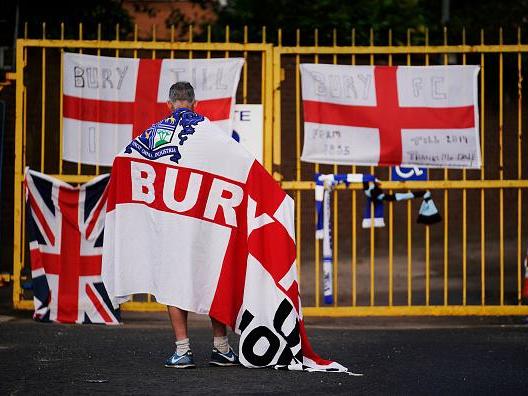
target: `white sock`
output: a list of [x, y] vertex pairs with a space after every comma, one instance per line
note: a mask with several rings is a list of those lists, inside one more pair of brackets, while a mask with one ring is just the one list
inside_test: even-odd
[[188, 352], [190, 349], [190, 342], [189, 338], [184, 338], [186, 339], [178, 340], [175, 342], [176, 346], [176, 353], [181, 356]]
[[229, 344], [227, 335], [222, 337], [214, 337], [213, 344], [214, 342], [214, 346], [219, 352], [223, 353], [227, 353], [229, 350]]

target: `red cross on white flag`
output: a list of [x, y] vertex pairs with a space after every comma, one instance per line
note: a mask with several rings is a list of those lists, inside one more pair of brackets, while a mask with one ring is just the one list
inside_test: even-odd
[[241, 69], [244, 60], [240, 58], [190, 59], [138, 59], [97, 56], [71, 53], [65, 53], [63, 75], [63, 159], [88, 164], [111, 165], [114, 156], [126, 146], [132, 138], [138, 135], [155, 122], [168, 115], [167, 101], [170, 86], [177, 81], [188, 81], [193, 85], [198, 103], [196, 111], [207, 117], [230, 135], [232, 129], [233, 107]]
[[301, 159], [308, 162], [350, 165], [388, 165], [464, 168], [481, 168], [478, 122], [478, 91], [477, 86], [478, 66], [398, 66], [358, 66], [315, 64], [301, 64], [304, 116], [304, 146]]

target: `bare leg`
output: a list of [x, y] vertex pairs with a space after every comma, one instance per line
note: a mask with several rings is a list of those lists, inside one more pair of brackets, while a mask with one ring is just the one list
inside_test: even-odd
[[212, 326], [213, 334], [214, 337], [223, 337], [227, 335], [226, 326], [226, 325], [222, 323], [211, 317]]
[[171, 306], [167, 306], [169, 315], [174, 333], [177, 341], [182, 340], [188, 338], [187, 325], [187, 320], [188, 312], [179, 308]]

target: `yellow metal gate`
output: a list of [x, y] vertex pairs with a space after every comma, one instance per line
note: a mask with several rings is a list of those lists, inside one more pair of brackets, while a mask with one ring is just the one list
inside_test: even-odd
[[[299, 31], [296, 46], [284, 47], [278, 31], [278, 45], [267, 44], [264, 30], [262, 43], [249, 43], [245, 34], [244, 43], [231, 43], [227, 27], [223, 42], [193, 42], [191, 29], [188, 42], [157, 42], [153, 30], [153, 41], [137, 41], [137, 28], [134, 41], [110, 40], [83, 40], [82, 24], [75, 40], [46, 40], [44, 24], [42, 39], [22, 39], [17, 42], [16, 93], [16, 134], [14, 216], [13, 302], [16, 308], [32, 309], [31, 293], [23, 291], [20, 284], [31, 276], [24, 229], [25, 217], [23, 172], [26, 165], [71, 183], [82, 183], [110, 169], [66, 162], [61, 159], [62, 123], [62, 51], [74, 51], [107, 56], [169, 58], [191, 58], [243, 56], [246, 60], [236, 102], [264, 104], [264, 165], [295, 199], [298, 264], [305, 315], [320, 316], [409, 315], [528, 315], [528, 306], [521, 305], [522, 261], [527, 242], [525, 217], [528, 213], [526, 197], [528, 162], [522, 160], [528, 148], [523, 140], [523, 71], [528, 45], [516, 44], [503, 44], [501, 31], [498, 44], [486, 45], [482, 31], [480, 45], [466, 45], [463, 33], [460, 45], [448, 44], [446, 31], [443, 45], [429, 46], [426, 32], [423, 45], [412, 45], [409, 32], [406, 45], [393, 46], [390, 32], [387, 45], [375, 45], [372, 31], [369, 46], [355, 46], [355, 31], [348, 46], [338, 46], [334, 31], [334, 46], [318, 46], [318, 31], [312, 46], [301, 46]], [[467, 63], [480, 65], [480, 119], [483, 166], [482, 170], [431, 170], [428, 182], [392, 182], [387, 168], [375, 168], [314, 165], [299, 162], [303, 132], [299, 67], [301, 62], [309, 63], [410, 65]], [[334, 290], [336, 297], [332, 307], [322, 304], [320, 245], [315, 239], [313, 173], [367, 172], [383, 180], [382, 187], [389, 190], [430, 189], [444, 219], [442, 223], [432, 226], [413, 225], [416, 203], [388, 204], [388, 226], [383, 230], [361, 229], [358, 224], [364, 197], [358, 186], [336, 189], [333, 200]], [[141, 296], [123, 307], [134, 310], [158, 310], [164, 308], [147, 296]]]
[[[88, 54], [120, 57], [167, 58], [190, 58], [244, 57], [245, 61], [237, 94], [237, 103], [259, 103], [263, 105], [264, 155], [264, 166], [271, 171], [272, 82], [272, 45], [266, 42], [264, 28], [262, 43], [248, 43], [246, 28], [243, 43], [230, 43], [230, 32], [226, 27], [224, 42], [212, 42], [209, 28], [206, 42], [193, 42], [193, 30], [190, 26], [188, 41], [156, 41], [155, 26], [152, 33], [153, 41], [137, 41], [137, 25], [133, 41], [120, 41], [119, 36], [119, 26], [116, 26], [116, 36], [114, 40], [83, 40], [83, 26], [79, 24], [78, 39], [72, 40], [64, 39], [64, 27], [60, 40], [47, 40], [43, 23], [43, 37], [39, 39], [17, 39], [16, 66], [16, 103], [14, 217], [13, 292], [14, 308], [33, 309], [32, 293], [24, 291], [21, 286], [24, 281], [29, 280], [31, 274], [25, 228], [25, 193], [23, 187], [24, 170], [27, 166], [72, 184], [83, 183], [102, 173], [111, 171], [108, 167], [91, 166], [64, 161], [62, 157], [62, 55], [65, 50]], [[123, 305], [123, 309], [140, 310], [159, 310], [165, 308], [155, 302], [150, 295], [135, 297], [132, 302]], [[99, 24], [97, 37], [101, 37], [101, 28]], [[173, 28], [170, 36], [175, 37]]]
[[[300, 46], [300, 34], [297, 30], [297, 46], [281, 47], [281, 31], [274, 52], [274, 111], [273, 166], [282, 187], [292, 194], [296, 203], [297, 263], [299, 268], [305, 315], [318, 316], [463, 315], [519, 315], [528, 313], [528, 307], [521, 305], [521, 297], [523, 273], [521, 265], [527, 243], [524, 218], [526, 214], [523, 191], [528, 185], [523, 178], [527, 170], [524, 156], [528, 149], [523, 139], [523, 63], [528, 47], [520, 44], [520, 30], [517, 44], [504, 46], [501, 29], [497, 45], [485, 45], [482, 31], [480, 45], [466, 45], [463, 31], [460, 45], [448, 45], [445, 29], [443, 45], [430, 46], [426, 31], [423, 45], [411, 45], [411, 32], [407, 36], [407, 45], [393, 46], [390, 31], [386, 45], [376, 45], [371, 30], [369, 46], [355, 46], [355, 31], [351, 32], [349, 46], [338, 46], [336, 32], [333, 36], [334, 46], [318, 46], [318, 31], [315, 29], [313, 46]], [[315, 63], [385, 65], [480, 64], [480, 123], [483, 166], [482, 170], [430, 170], [428, 182], [392, 182], [387, 168], [334, 166], [300, 163], [303, 131], [299, 63]], [[330, 307], [322, 304], [322, 274], [320, 241], [315, 240], [314, 223], [314, 173], [370, 172], [383, 181], [382, 188], [390, 190], [427, 189], [431, 190], [443, 217], [443, 222], [433, 226], [413, 225], [413, 214], [419, 209], [409, 201], [403, 204], [388, 202], [388, 224], [385, 230], [358, 228], [358, 216], [365, 198], [357, 185], [336, 189], [333, 194], [333, 276], [334, 302]], [[508, 80], [514, 100], [505, 105], [505, 65], [510, 73]]]

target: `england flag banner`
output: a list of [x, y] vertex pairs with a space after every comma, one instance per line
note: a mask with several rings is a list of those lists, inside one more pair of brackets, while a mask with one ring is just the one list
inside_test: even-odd
[[241, 69], [244, 62], [242, 58], [189, 59], [144, 59], [122, 58], [88, 55], [73, 53], [63, 53], [63, 159], [69, 161], [110, 166], [114, 157], [133, 138], [137, 136], [156, 121], [169, 114], [167, 104], [169, 88], [176, 81], [189, 81], [195, 89], [197, 103], [197, 111], [204, 115], [230, 135], [232, 130], [233, 107]]
[[[109, 188], [103, 252], [103, 279], [109, 293], [120, 301], [126, 301], [131, 294], [146, 293], [153, 294], [159, 303], [202, 314], [208, 314], [240, 334], [239, 350], [241, 363], [247, 367], [271, 367], [295, 370], [348, 371], [342, 365], [321, 358], [313, 352], [305, 332], [297, 276], [293, 201], [248, 151], [201, 115], [186, 109], [177, 109], [169, 119], [161, 121], [134, 140], [114, 160]], [[163, 134], [164, 145], [156, 146], [159, 130]]]
[[109, 175], [102, 175], [77, 188], [56, 179], [27, 168], [25, 176], [27, 206], [27, 225], [29, 233], [30, 256], [35, 310], [34, 319], [41, 321], [54, 321], [64, 323], [94, 323], [119, 324], [119, 312], [109, 298], [101, 279], [101, 265], [104, 223]]
[[481, 168], [481, 159], [479, 137], [478, 98], [478, 66], [358, 66], [319, 64], [301, 64], [302, 92], [304, 116], [304, 145], [301, 159], [308, 162], [328, 164], [444, 168]]

